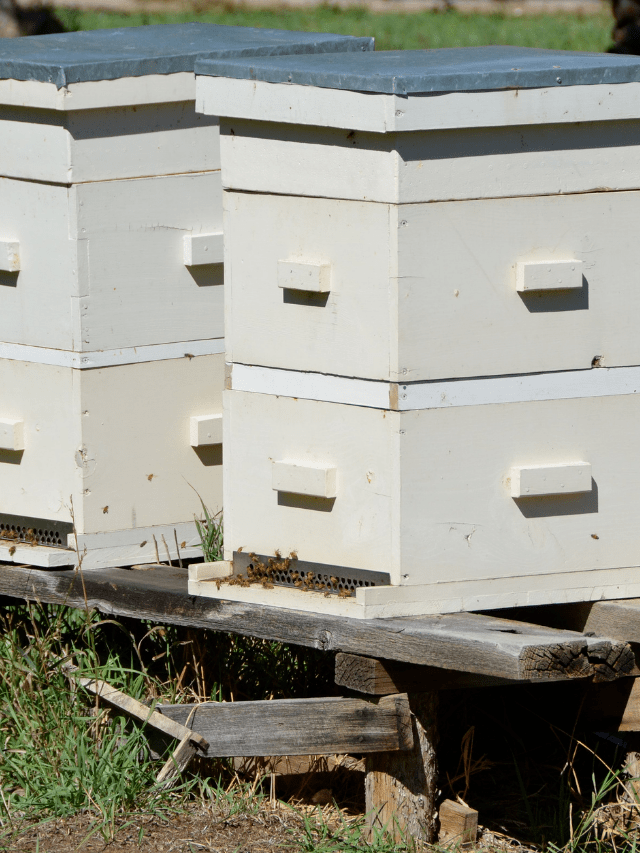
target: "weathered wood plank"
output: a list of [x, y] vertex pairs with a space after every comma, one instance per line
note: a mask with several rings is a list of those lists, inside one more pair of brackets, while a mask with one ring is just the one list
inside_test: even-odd
[[367, 821], [371, 830], [384, 830], [390, 833], [397, 842], [409, 836], [430, 843], [435, 842], [437, 834], [437, 811], [436, 807], [438, 772], [436, 749], [438, 737], [437, 721], [438, 693], [412, 694], [409, 699], [412, 714], [413, 748], [409, 753], [376, 753], [366, 758], [365, 794]]
[[631, 650], [625, 643], [473, 613], [367, 620], [288, 611], [273, 607], [240, 604], [189, 596], [187, 589], [187, 572], [168, 565], [143, 573], [116, 568], [84, 573], [83, 581], [74, 571], [48, 571], [3, 565], [0, 569], [0, 595], [85, 608], [85, 590], [88, 606], [102, 612], [264, 638], [330, 651], [340, 651], [511, 679], [556, 680], [591, 677], [604, 680], [625, 675], [633, 671], [634, 659]]
[[170, 789], [188, 765], [196, 753], [197, 749], [193, 741], [193, 732], [189, 732], [180, 741], [176, 748], [169, 757], [156, 778], [156, 785], [162, 789]]
[[342, 699], [338, 698], [219, 703], [213, 702], [200, 705], [165, 705], [157, 707], [160, 713], [178, 723], [186, 723], [209, 741], [206, 757], [271, 756], [302, 754], [318, 755], [355, 752], [406, 751], [413, 746], [410, 711], [406, 694], [381, 699], [378, 704], [358, 699]]
[[100, 697], [107, 704], [172, 737], [182, 741], [185, 737], [203, 751], [209, 746], [206, 739], [199, 733], [188, 728], [179, 721], [169, 719], [133, 698], [123, 693], [102, 680], [89, 678], [76, 675], [76, 668], [68, 666], [66, 668], [70, 675], [83, 687], [89, 692]]
[[374, 695], [386, 695], [404, 692], [422, 692], [435, 690], [511, 685], [527, 682], [476, 674], [442, 669], [431, 666], [419, 666], [340, 652], [335, 657], [335, 684], [362, 693]]
[[478, 819], [478, 811], [451, 800], [445, 800], [440, 806], [439, 812], [440, 828], [438, 839], [440, 844], [450, 844], [455, 848], [469, 848], [475, 845], [477, 839]]
[[625, 638], [625, 642], [631, 642], [636, 643], [640, 642], [640, 599], [595, 602], [587, 612], [583, 630], [605, 635], [618, 639]]
[[640, 643], [640, 599], [620, 599], [616, 600], [553, 605], [542, 607], [512, 608], [493, 612], [494, 615], [509, 619], [517, 618], [525, 622], [566, 630], [571, 630], [603, 636], [628, 643]]

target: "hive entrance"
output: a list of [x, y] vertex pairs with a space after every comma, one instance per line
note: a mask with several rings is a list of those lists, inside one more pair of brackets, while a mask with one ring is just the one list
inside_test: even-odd
[[67, 536], [73, 532], [73, 525], [69, 522], [63, 522], [31, 517], [6, 514], [0, 514], [0, 544], [9, 542], [14, 543], [36, 545], [67, 549]]
[[235, 581], [241, 585], [260, 584], [268, 588], [272, 586], [283, 586], [304, 591], [314, 591], [346, 597], [353, 597], [358, 587], [371, 587], [390, 584], [390, 577], [388, 573], [361, 570], [301, 561], [297, 557], [276, 555], [270, 557], [251, 553], [235, 552], [233, 561]]

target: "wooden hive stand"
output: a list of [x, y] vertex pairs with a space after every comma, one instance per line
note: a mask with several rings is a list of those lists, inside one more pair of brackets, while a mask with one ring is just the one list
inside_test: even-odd
[[[0, 564], [0, 595], [97, 610], [110, 614], [261, 638], [335, 652], [335, 682], [350, 695], [338, 698], [203, 704], [199, 706], [159, 706], [156, 710], [198, 733], [207, 741], [206, 756], [243, 757], [351, 754], [366, 755], [366, 806], [371, 827], [434, 841], [443, 827], [442, 806], [438, 799], [438, 706], [440, 690], [557, 682], [593, 682], [594, 727], [606, 724], [609, 731], [640, 731], [640, 699], [635, 676], [639, 673], [630, 643], [640, 642], [640, 600], [633, 600], [521, 610], [496, 616], [470, 613], [374, 620], [353, 619], [212, 600], [188, 595], [186, 570], [164, 565], [143, 573], [119, 568], [81, 574], [70, 570], [47, 571]], [[473, 833], [474, 811], [445, 806], [444, 834], [456, 831], [464, 840]]]

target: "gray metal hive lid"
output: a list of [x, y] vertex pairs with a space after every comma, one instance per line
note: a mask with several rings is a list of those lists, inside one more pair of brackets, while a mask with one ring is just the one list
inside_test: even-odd
[[300, 56], [217, 59], [200, 59], [195, 66], [196, 74], [377, 93], [400, 94], [490, 90], [500, 89], [625, 83], [640, 81], [640, 56], [600, 54], [500, 46], [342, 54], [316, 56]]
[[175, 25], [161, 25], [45, 35], [14, 39], [0, 39], [0, 79], [32, 80], [55, 83], [59, 89], [71, 83], [193, 71], [196, 58], [201, 54], [212, 58], [342, 51], [373, 51], [373, 39], [318, 33], [310, 33], [197, 23]]

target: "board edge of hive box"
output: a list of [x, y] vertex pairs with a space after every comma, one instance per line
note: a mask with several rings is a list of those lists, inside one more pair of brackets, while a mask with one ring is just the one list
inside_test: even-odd
[[[36, 36], [3, 45], [0, 59], [0, 141], [1, 145], [0, 174], [10, 177], [67, 183], [114, 178], [109, 170], [118, 169], [116, 176], [122, 178], [219, 169], [218, 120], [195, 114], [195, 86], [194, 63], [197, 56], [229, 51], [212, 43], [212, 36], [230, 37], [230, 32], [242, 36], [236, 50], [251, 54], [322, 50], [372, 50], [373, 39], [332, 34], [293, 33], [283, 30], [265, 34], [260, 29], [209, 24], [171, 24]], [[98, 157], [90, 138], [104, 136], [106, 127], [110, 142]], [[113, 128], [119, 121], [128, 143], [121, 151], [113, 144], [118, 137]], [[174, 33], [184, 34], [182, 53], [171, 38]], [[21, 154], [29, 144], [37, 147], [27, 163]], [[41, 122], [51, 125], [45, 140], [41, 132]], [[49, 162], [47, 155], [57, 151], [58, 162]], [[194, 47], [193, 38], [202, 33], [201, 44]], [[166, 46], [164, 55], [154, 40]], [[255, 42], [247, 46], [247, 33]], [[30, 115], [35, 126], [24, 120]], [[15, 149], [17, 157], [6, 156]]]
[[[226, 579], [188, 580], [188, 591], [190, 595], [230, 602], [268, 606], [288, 610], [365, 619], [405, 617], [567, 603], [613, 600], [640, 597], [640, 567], [587, 571], [571, 574], [539, 575], [494, 579], [489, 583], [485, 580], [463, 581], [439, 584], [408, 586], [378, 586], [357, 589], [354, 597], [329, 596], [325, 593], [264, 585], [258, 582], [247, 586], [232, 584]], [[570, 584], [564, 589], [558, 587], [564, 581]], [[556, 583], [556, 588], [552, 590], [545, 585]], [[519, 590], [512, 589], [514, 581], [518, 583]], [[582, 586], [575, 586], [577, 578]]]

